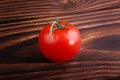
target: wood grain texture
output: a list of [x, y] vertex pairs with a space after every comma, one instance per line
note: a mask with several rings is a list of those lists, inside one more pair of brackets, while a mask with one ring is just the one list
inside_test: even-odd
[[[0, 3], [0, 80], [120, 80], [120, 0], [1, 0]], [[71, 60], [71, 61], [64, 63], [55, 63], [51, 62], [45, 58], [39, 50], [38, 47], [38, 34], [45, 24], [50, 23], [57, 18], [67, 21], [77, 26], [77, 27], [80, 31], [82, 36], [82, 47], [78, 55]], [[40, 54], [39, 56], [36, 54]]]

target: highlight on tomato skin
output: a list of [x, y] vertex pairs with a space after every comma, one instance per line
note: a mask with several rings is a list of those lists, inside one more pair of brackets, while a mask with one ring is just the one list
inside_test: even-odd
[[46, 58], [47, 58], [52, 61], [57, 62], [65, 62], [70, 60], [76, 55], [77, 55], [80, 50], [81, 44], [81, 36], [79, 30], [77, 29], [78, 28], [68, 22], [64, 21], [55, 20], [52, 24], [48, 24], [45, 26], [44, 27], [40, 32], [39, 35], [39, 46], [40, 50]]

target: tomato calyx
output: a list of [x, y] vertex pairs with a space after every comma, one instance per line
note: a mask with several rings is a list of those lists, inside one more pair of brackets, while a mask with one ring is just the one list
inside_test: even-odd
[[[64, 28], [67, 24], [61, 25], [59, 19], [56, 19], [55, 21], [52, 22], [51, 26], [50, 26], [50, 35], [52, 35], [53, 31], [57, 29], [61, 29], [61, 28]], [[54, 26], [57, 28], [54, 28]], [[56, 25], [56, 26], [55, 25]], [[53, 28], [54, 28], [54, 29]]]

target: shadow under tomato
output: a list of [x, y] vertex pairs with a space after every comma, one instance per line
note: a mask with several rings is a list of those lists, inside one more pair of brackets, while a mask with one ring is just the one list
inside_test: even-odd
[[9, 46], [1, 50], [0, 51], [0, 63], [24, 63], [27, 62], [25, 63], [31, 62], [35, 63], [40, 62], [49, 62], [47, 63], [52, 62], [46, 58], [40, 51], [38, 45], [38, 38], [37, 37], [23, 42], [21, 43], [16, 44], [11, 46]]

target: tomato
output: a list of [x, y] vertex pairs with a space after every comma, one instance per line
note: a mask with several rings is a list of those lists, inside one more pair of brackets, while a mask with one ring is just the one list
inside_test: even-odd
[[63, 62], [67, 61], [71, 59], [79, 52], [81, 45], [81, 36], [79, 30], [73, 25], [65, 21], [61, 21], [57, 20], [55, 21], [51, 24], [48, 24], [45, 26], [44, 27], [40, 32], [39, 35], [39, 46], [40, 50], [44, 55], [45, 56], [52, 61], [59, 62]]

